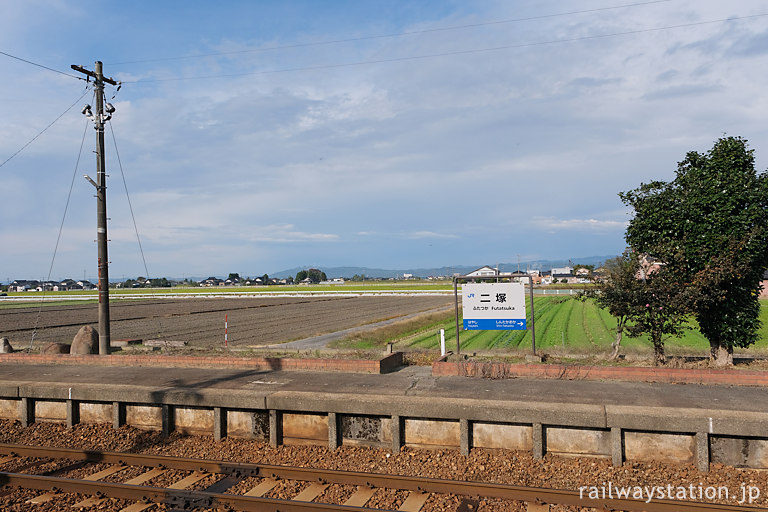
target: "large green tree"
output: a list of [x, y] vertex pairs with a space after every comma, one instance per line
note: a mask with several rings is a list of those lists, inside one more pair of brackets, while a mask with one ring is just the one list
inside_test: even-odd
[[307, 276], [311, 279], [313, 283], [318, 283], [322, 281], [326, 281], [327, 279], [326, 273], [318, 269], [310, 268], [312, 269], [307, 270]]
[[310, 268], [311, 269], [299, 271], [296, 276], [295, 280], [297, 283], [302, 281], [308, 277], [312, 283], [318, 283], [327, 280], [326, 274], [318, 269]]
[[725, 137], [716, 141], [712, 149], [705, 153], [689, 152], [678, 166], [675, 180], [668, 182], [656, 181], [620, 195], [623, 201], [635, 210], [626, 233], [627, 243], [637, 251], [650, 254], [663, 262], [668, 280], [686, 292], [688, 309], [694, 314], [704, 335], [710, 342], [711, 358], [719, 365], [732, 364], [733, 347], [747, 347], [757, 340], [759, 304], [758, 297], [761, 277], [768, 264], [768, 176], [755, 171], [753, 150], [748, 147], [747, 141], [739, 137]]

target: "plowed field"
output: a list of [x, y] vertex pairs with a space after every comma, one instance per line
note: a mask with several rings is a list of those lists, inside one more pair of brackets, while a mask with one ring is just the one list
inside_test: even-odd
[[[223, 344], [225, 314], [228, 318], [228, 337], [230, 345], [239, 346], [274, 344], [314, 336], [448, 305], [454, 300], [449, 296], [363, 296], [359, 297], [262, 297], [240, 298], [120, 301], [111, 303], [111, 336], [113, 340], [126, 339], [162, 339], [187, 341], [190, 347], [209, 348]], [[49, 342], [71, 342], [78, 329], [84, 325], [96, 326], [98, 322], [97, 304], [73, 304], [0, 310], [0, 336], [6, 336], [14, 347], [19, 349], [28, 347], [36, 326], [34, 347]]]

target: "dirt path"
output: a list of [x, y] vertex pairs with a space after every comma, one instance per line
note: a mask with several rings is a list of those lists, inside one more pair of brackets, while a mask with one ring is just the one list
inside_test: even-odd
[[367, 331], [426, 314], [433, 313], [445, 310], [445, 307], [440, 307], [378, 322], [361, 326], [344, 329], [336, 332], [311, 337], [300, 340], [279, 344], [268, 345], [267, 348], [288, 349], [321, 349], [326, 348], [329, 343], [355, 333]]

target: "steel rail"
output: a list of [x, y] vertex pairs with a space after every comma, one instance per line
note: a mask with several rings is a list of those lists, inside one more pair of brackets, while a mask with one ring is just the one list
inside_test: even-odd
[[[632, 512], [749, 512], [766, 511], [768, 508], [750, 506], [671, 500], [654, 500], [648, 501], [626, 498], [615, 498], [593, 499], [576, 491], [529, 487], [484, 482], [447, 480], [431, 478], [319, 469], [165, 456], [83, 450], [51, 447], [35, 447], [0, 443], [0, 454], [42, 458], [58, 458], [90, 462], [163, 468], [224, 474], [240, 477], [248, 476], [340, 484], [467, 496], [475, 496], [508, 500]], [[346, 508], [341, 510], [362, 510], [366, 509]]]
[[5, 485], [40, 490], [54, 490], [67, 493], [75, 493], [117, 499], [122, 499], [140, 502], [148, 502], [190, 508], [226, 508], [244, 511], [287, 512], [327, 511], [342, 512], [376, 512], [382, 510], [368, 508], [340, 505], [266, 498], [200, 491], [181, 490], [98, 481], [89, 481], [56, 477], [0, 472], [0, 485]]

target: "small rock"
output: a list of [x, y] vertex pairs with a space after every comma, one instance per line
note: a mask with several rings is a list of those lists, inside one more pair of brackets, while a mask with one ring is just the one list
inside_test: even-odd
[[46, 354], [66, 354], [70, 353], [70, 345], [62, 343], [51, 342], [47, 344], [42, 347], [41, 353]]
[[79, 355], [90, 354], [97, 354], [99, 344], [98, 333], [91, 326], [82, 326], [75, 336], [72, 343], [70, 353]]
[[10, 353], [14, 352], [14, 350], [9, 341], [7, 337], [4, 337], [0, 338], [0, 353]]

